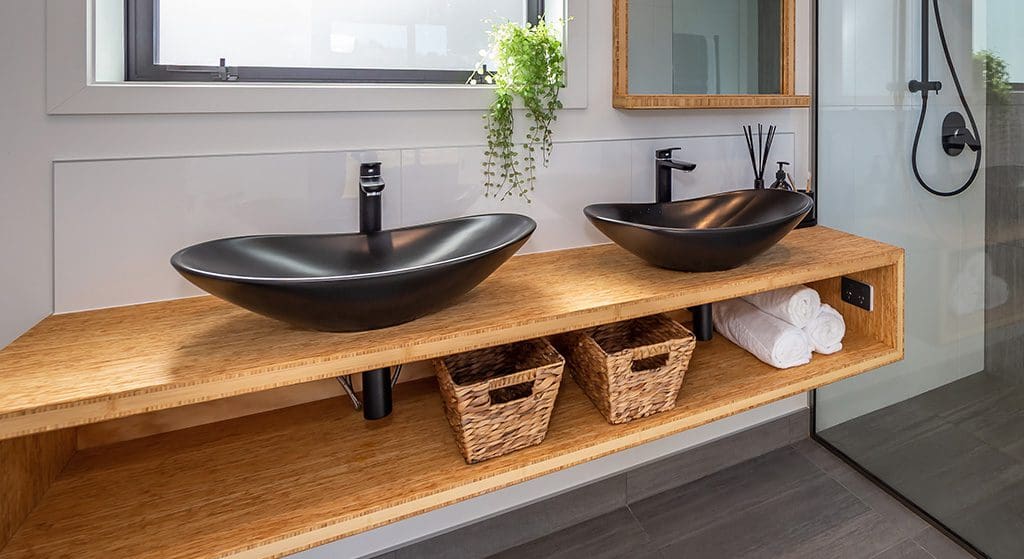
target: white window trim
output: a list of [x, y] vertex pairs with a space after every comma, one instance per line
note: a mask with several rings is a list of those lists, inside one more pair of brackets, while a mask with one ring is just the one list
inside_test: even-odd
[[[362, 111], [485, 110], [494, 98], [488, 86], [373, 84], [235, 84], [104, 82], [96, 80], [96, 57], [97, 47], [95, 17], [97, 0], [46, 0], [46, 98], [48, 115], [217, 113], [335, 112]], [[587, 91], [587, 0], [567, 0], [567, 11], [573, 22], [567, 26], [566, 57], [568, 85], [560, 95], [566, 109], [587, 108]]]

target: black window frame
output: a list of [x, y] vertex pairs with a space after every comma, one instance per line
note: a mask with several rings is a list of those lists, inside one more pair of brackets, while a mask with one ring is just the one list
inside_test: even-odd
[[[126, 27], [125, 56], [126, 81], [159, 82], [203, 82], [212, 83], [225, 82], [319, 83], [406, 84], [464, 84], [475, 73], [474, 69], [456, 70], [332, 68], [231, 66], [229, 61], [221, 60], [221, 66], [201, 66], [159, 65], [155, 63], [156, 5], [161, 0], [125, 0]], [[527, 12], [527, 21], [535, 24], [540, 20], [544, 9], [544, 0], [525, 0]]]

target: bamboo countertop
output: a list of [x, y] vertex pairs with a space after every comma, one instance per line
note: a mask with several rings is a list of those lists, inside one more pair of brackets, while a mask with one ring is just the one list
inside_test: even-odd
[[781, 371], [765, 365], [718, 335], [712, 342], [698, 344], [675, 409], [624, 425], [609, 425], [571, 379], [563, 379], [546, 440], [542, 444], [472, 466], [465, 465], [443, 414], [440, 395], [432, 378], [398, 385], [394, 414], [385, 420], [366, 423], [345, 399], [331, 399], [77, 453], [1, 553], [0, 559], [151, 557], [166, 559], [279, 557], [616, 452], [860, 373], [900, 359], [903, 351], [857, 332], [847, 337], [844, 350], [831, 356], [816, 356], [809, 365]]
[[734, 271], [692, 274], [656, 269], [612, 244], [515, 257], [451, 308], [406, 324], [372, 332], [331, 334], [298, 330], [211, 297], [196, 298], [54, 316], [48, 318], [0, 352], [0, 439], [47, 431], [342, 375], [597, 325], [896, 264], [902, 260], [902, 249], [819, 226], [793, 232], [769, 252]]

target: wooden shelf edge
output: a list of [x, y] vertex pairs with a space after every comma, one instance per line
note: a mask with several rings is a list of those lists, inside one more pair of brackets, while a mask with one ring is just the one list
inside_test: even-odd
[[[232, 371], [223, 375], [212, 374], [206, 378], [184, 382], [164, 381], [134, 390], [118, 391], [99, 397], [60, 401], [0, 414], [0, 440], [67, 428], [313, 381], [416, 361], [628, 319], [686, 308], [695, 305], [754, 293], [903, 263], [903, 250], [865, 239], [872, 245], [886, 250], [865, 251], [852, 260], [833, 262], [797, 262], [787, 269], [784, 280], [774, 276], [744, 277], [711, 285], [704, 285], [626, 302], [600, 306], [541, 319], [524, 321], [509, 320], [507, 327], [497, 328], [465, 329], [456, 340], [444, 338], [422, 343], [393, 344], [341, 356], [276, 363], [257, 372]], [[819, 233], [824, 232], [848, 241], [861, 238], [820, 227]], [[588, 249], [571, 249], [560, 254]], [[176, 302], [158, 304], [171, 306]], [[801, 237], [798, 230], [792, 236]]]

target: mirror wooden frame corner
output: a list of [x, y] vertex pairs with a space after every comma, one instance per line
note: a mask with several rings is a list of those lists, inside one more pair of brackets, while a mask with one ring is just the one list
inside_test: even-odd
[[778, 108], [806, 108], [811, 106], [811, 97], [807, 95], [796, 95], [795, 90], [796, 44], [796, 0], [782, 0], [781, 81], [781, 94], [739, 94], [717, 95], [665, 94], [628, 94], [628, 47], [629, 41], [628, 0], [613, 0], [613, 107], [619, 109], [693, 109]]

